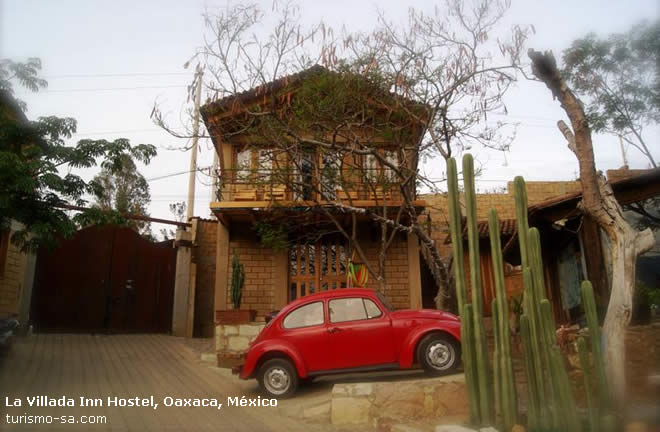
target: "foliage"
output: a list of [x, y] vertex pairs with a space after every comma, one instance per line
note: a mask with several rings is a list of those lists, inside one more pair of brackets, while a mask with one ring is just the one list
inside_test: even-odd
[[[94, 207], [104, 211], [113, 210], [120, 213], [148, 216], [148, 206], [151, 200], [149, 185], [143, 175], [138, 171], [135, 162], [129, 154], [120, 156], [117, 167], [105, 167], [93, 179], [90, 184], [93, 189], [94, 201]], [[128, 220], [126, 225], [143, 235], [151, 235], [150, 222], [141, 220]]]
[[232, 278], [231, 282], [232, 302], [235, 309], [240, 309], [242, 298], [242, 289], [243, 287], [245, 274], [244, 269], [244, 265], [240, 263], [238, 255], [234, 254], [232, 261]]
[[93, 212], [72, 217], [61, 207], [68, 204], [86, 205], [85, 195], [94, 193], [94, 187], [73, 171], [82, 168], [92, 168], [98, 165], [112, 173], [121, 169], [123, 159], [127, 156], [147, 164], [156, 153], [155, 147], [151, 145], [132, 146], [127, 139], [105, 140], [80, 140], [75, 146], [66, 143], [76, 132], [77, 124], [74, 118], [41, 117], [34, 121], [28, 120], [22, 107], [12, 96], [12, 79], [29, 89], [36, 90], [45, 86], [45, 82], [35, 76], [40, 67], [40, 62], [34, 58], [23, 64], [4, 60], [0, 61], [0, 126], [0, 228], [7, 228], [12, 220], [20, 223], [23, 227], [12, 235], [12, 241], [26, 250], [33, 250], [41, 246], [52, 246], [63, 236], [71, 235], [75, 230], [77, 221], [87, 224], [101, 213]]
[[636, 288], [636, 294], [639, 298], [641, 304], [645, 306], [650, 307], [654, 305], [660, 307], [660, 286], [651, 287], [643, 282], [638, 280]]
[[[183, 222], [185, 218], [186, 214], [186, 201], [178, 201], [180, 202], [170, 203], [169, 206], [169, 212], [173, 215], [175, 221]], [[174, 239], [176, 235], [174, 230], [170, 229], [161, 228], [160, 232], [161, 236], [164, 240]]]
[[253, 226], [260, 240], [260, 243], [265, 247], [270, 248], [275, 251], [287, 250], [290, 245], [288, 238], [288, 234], [283, 224], [277, 224], [277, 225], [265, 222], [256, 222]]
[[575, 41], [563, 54], [564, 69], [562, 74], [574, 90], [587, 97], [586, 112], [590, 128], [596, 132], [603, 132], [621, 136], [626, 142], [636, 148], [645, 155], [653, 167], [657, 166], [650, 149], [655, 147], [655, 144], [648, 145], [644, 136], [644, 128], [650, 125], [658, 125], [660, 118], [660, 19], [650, 23], [646, 21], [639, 23], [623, 34], [613, 34], [604, 39], [599, 38], [593, 33]]

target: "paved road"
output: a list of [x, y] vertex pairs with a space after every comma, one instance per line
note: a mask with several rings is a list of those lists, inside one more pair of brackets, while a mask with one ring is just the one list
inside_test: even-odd
[[[184, 344], [181, 339], [163, 335], [110, 335], [40, 334], [17, 340], [6, 357], [0, 361], [0, 431], [74, 431], [78, 430], [103, 431], [273, 431], [284, 430], [288, 432], [321, 430], [322, 426], [300, 423], [277, 415], [274, 407], [227, 407], [227, 397], [256, 397], [256, 393], [218, 373], [215, 369], [200, 362], [197, 354]], [[220, 410], [213, 407], [165, 407], [164, 403], [167, 396], [174, 398], [215, 398], [223, 405]], [[28, 397], [47, 396], [56, 399], [71, 398], [75, 407], [28, 407]], [[151, 398], [159, 407], [108, 407], [108, 398]], [[7, 414], [10, 421], [28, 421], [27, 416], [45, 416], [60, 417], [51, 424], [7, 424]], [[81, 406], [81, 397], [100, 399], [103, 405], [94, 407]], [[89, 416], [104, 416], [106, 423], [93, 425], [79, 423], [89, 420]], [[22, 401], [22, 406], [6, 406], [15, 404], [15, 399]], [[44, 417], [36, 418], [32, 417], [32, 421], [43, 421]], [[61, 424], [73, 420], [79, 424]]]

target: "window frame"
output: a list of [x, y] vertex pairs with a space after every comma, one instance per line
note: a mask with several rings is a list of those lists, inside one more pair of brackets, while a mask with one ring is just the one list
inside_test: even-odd
[[[370, 298], [362, 296], [347, 296], [349, 297], [344, 297], [328, 299], [328, 315], [327, 319], [329, 324], [339, 324], [355, 322], [364, 321], [370, 321], [376, 319], [382, 318], [385, 314], [384, 312], [378, 304], [378, 302], [376, 302]], [[362, 300], [362, 304], [365, 315], [366, 318], [354, 319], [342, 321], [332, 321], [332, 317], [330, 311], [332, 301], [348, 300], [346, 299], [358, 299]], [[377, 308], [381, 313], [377, 316], [371, 317], [370, 318], [366, 307], [365, 300], [371, 301]]]
[[[324, 301], [322, 300], [318, 300], [303, 304], [290, 311], [282, 318], [281, 322], [281, 326], [282, 330], [288, 331], [321, 326], [325, 325], [326, 321], [326, 315]], [[292, 314], [300, 310], [304, 308], [318, 303], [322, 304], [321, 305], [322, 319], [320, 323], [303, 326], [293, 327], [286, 327], [285, 322]]]

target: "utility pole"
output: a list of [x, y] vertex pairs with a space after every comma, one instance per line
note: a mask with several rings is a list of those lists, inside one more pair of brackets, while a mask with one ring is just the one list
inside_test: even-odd
[[626, 153], [624, 148], [622, 136], [620, 134], [619, 136], [619, 140], [620, 148], [622, 155], [624, 167], [626, 169], [628, 169], [628, 163]]
[[199, 64], [196, 66], [195, 80], [196, 82], [194, 100], [193, 129], [192, 146], [191, 151], [190, 166], [188, 190], [187, 211], [187, 221], [190, 221], [194, 214], [195, 186], [197, 167], [197, 156], [199, 128], [199, 112], [201, 96], [203, 71]]

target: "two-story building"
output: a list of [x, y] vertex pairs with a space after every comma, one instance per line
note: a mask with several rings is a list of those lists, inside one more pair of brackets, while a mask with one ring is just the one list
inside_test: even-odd
[[[245, 92], [208, 103], [200, 109], [219, 158], [219, 186], [216, 201], [211, 203], [211, 209], [218, 219], [216, 245], [215, 312], [231, 308], [231, 261], [235, 254], [246, 269], [241, 309], [256, 310], [259, 318], [295, 299], [315, 292], [346, 287], [348, 261], [361, 262], [366, 259], [373, 271], [366, 286], [382, 290], [396, 308], [421, 308], [420, 258], [419, 243], [415, 235], [386, 228], [373, 215], [401, 221], [411, 216], [401, 208], [407, 201], [416, 213], [423, 210], [424, 202], [416, 199], [414, 175], [407, 183], [402, 179], [417, 168], [416, 141], [424, 131], [418, 123], [405, 123], [411, 116], [396, 116], [397, 105], [382, 107], [370, 97], [377, 88], [370, 88], [369, 82], [353, 75], [334, 72], [316, 66], [297, 74], [288, 76]], [[383, 281], [376, 280], [381, 268]]]

